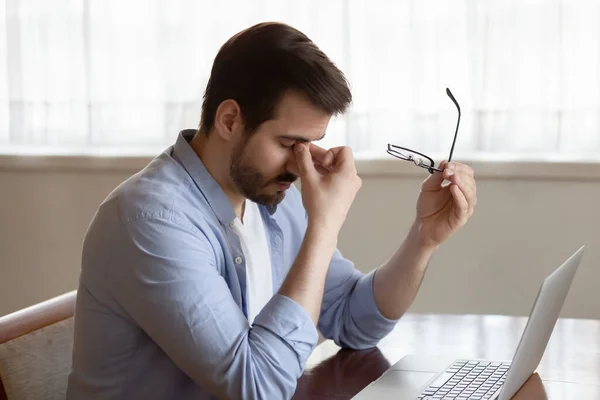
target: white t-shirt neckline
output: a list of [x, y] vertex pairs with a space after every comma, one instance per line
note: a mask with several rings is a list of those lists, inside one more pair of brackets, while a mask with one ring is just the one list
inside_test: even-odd
[[250, 324], [252, 324], [256, 316], [273, 296], [272, 271], [270, 254], [265, 227], [258, 205], [250, 200], [246, 200], [243, 219], [244, 223], [238, 218], [234, 219], [233, 229], [239, 237], [242, 250], [245, 258], [246, 274], [246, 293], [248, 317]]

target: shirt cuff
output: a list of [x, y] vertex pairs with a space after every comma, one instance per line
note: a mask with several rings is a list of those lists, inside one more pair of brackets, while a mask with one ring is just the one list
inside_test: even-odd
[[318, 341], [318, 332], [310, 316], [306, 310], [297, 303], [288, 297], [280, 294], [275, 294], [256, 317], [254, 321], [254, 325], [259, 325], [276, 335], [289, 345], [289, 347], [297, 354], [299, 365], [302, 371], [308, 358], [316, 346]]
[[389, 319], [382, 315], [376, 303], [374, 296], [374, 291], [373, 282], [376, 269], [360, 278], [356, 284], [353, 295], [351, 296], [349, 308], [353, 319], [363, 330], [367, 330], [370, 336], [381, 338], [390, 332], [399, 320], [399, 318], [393, 320]]

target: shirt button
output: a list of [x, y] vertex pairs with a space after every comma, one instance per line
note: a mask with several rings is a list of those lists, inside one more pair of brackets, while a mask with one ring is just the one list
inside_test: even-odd
[[229, 223], [229, 227], [232, 228], [235, 226], [235, 221], [232, 221]]
[[239, 256], [234, 259], [234, 260], [236, 264], [241, 264], [243, 260], [241, 256], [240, 258]]

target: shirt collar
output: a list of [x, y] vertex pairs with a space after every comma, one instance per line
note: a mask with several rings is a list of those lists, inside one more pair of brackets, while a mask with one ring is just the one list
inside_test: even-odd
[[[189, 141], [193, 138], [197, 131], [193, 129], [187, 129], [180, 132], [176, 141], [173, 152], [190, 176], [206, 199], [208, 203], [221, 223], [228, 224], [236, 218], [235, 212], [229, 199], [218, 183], [208, 171], [199, 157], [190, 146]], [[265, 207], [270, 216], [275, 213], [277, 206], [266, 206], [258, 205], [262, 208]]]

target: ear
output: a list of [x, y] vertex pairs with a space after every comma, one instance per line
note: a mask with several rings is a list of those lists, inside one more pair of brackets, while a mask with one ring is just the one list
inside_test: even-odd
[[228, 99], [222, 102], [221, 102], [217, 109], [215, 116], [215, 125], [214, 125], [216, 134], [226, 141], [236, 140], [244, 131], [244, 125], [241, 110], [238, 103], [232, 99]]

